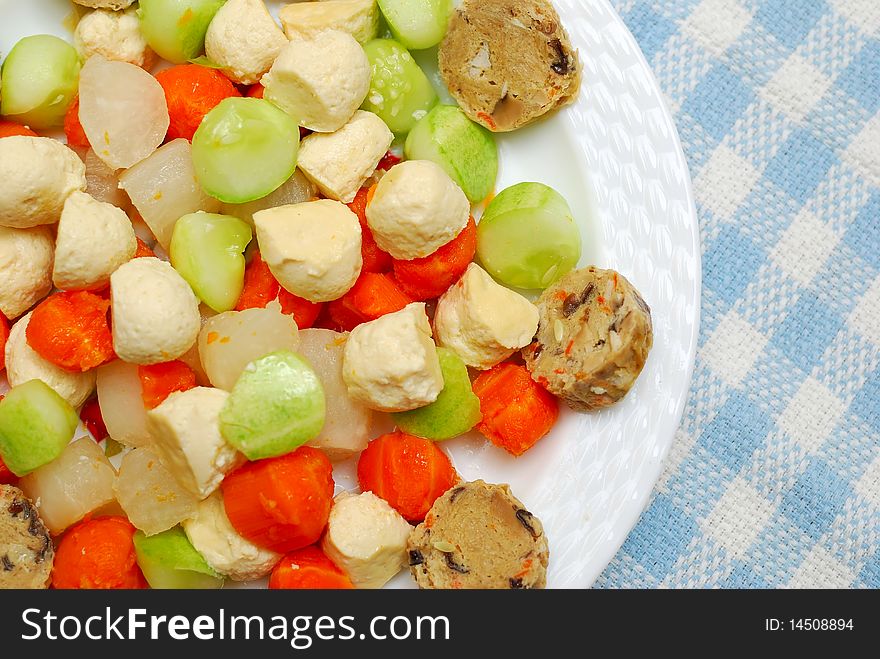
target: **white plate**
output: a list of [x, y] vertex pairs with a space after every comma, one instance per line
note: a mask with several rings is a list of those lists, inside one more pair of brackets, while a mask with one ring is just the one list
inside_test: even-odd
[[[548, 587], [583, 587], [590, 586], [616, 552], [644, 509], [680, 421], [692, 372], [699, 318], [700, 272], [698, 230], [687, 167], [674, 126], [657, 85], [631, 34], [606, 0], [554, 0], [560, 15], [584, 63], [584, 83], [578, 102], [540, 124], [499, 138], [501, 168], [498, 190], [524, 180], [541, 181], [559, 190], [569, 201], [586, 240], [582, 265], [594, 264], [619, 270], [642, 292], [653, 313], [655, 344], [637, 385], [622, 402], [609, 410], [587, 415], [565, 411], [552, 433], [522, 458], [514, 459], [475, 436], [445, 443], [464, 478], [510, 483], [514, 492], [543, 522], [552, 548]], [[71, 38], [63, 24], [71, 9], [66, 0], [0, 0], [0, 52], [7, 52], [19, 37], [39, 32]], [[338, 470], [339, 482], [351, 484], [351, 469]], [[403, 574], [394, 585], [411, 584]]]

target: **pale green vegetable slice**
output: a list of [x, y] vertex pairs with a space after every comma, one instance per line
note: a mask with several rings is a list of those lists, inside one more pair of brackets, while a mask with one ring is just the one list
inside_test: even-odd
[[379, 7], [395, 39], [407, 48], [417, 50], [429, 48], [439, 43], [445, 35], [453, 8], [453, 0], [378, 0]]
[[190, 285], [197, 296], [212, 309], [218, 312], [228, 311], [234, 308], [242, 290], [244, 282], [245, 260], [243, 253], [252, 238], [252, 230], [246, 222], [231, 216], [206, 213], [194, 213], [182, 217], [175, 223], [170, 248], [171, 263], [178, 272]]
[[371, 86], [362, 108], [378, 115], [395, 134], [406, 134], [437, 102], [438, 98], [428, 78], [405, 48], [396, 41], [388, 39], [376, 39], [363, 46], [372, 68]]
[[544, 289], [575, 267], [581, 255], [581, 237], [567, 202], [558, 192], [541, 183], [526, 182], [509, 187], [496, 196], [485, 211], [477, 229], [477, 256], [487, 271], [500, 282], [509, 286], [527, 289]]
[[80, 68], [80, 59], [74, 47], [60, 38], [49, 35], [34, 35], [22, 39], [15, 44], [4, 61], [0, 75], [0, 114], [11, 120], [39, 129], [61, 126], [70, 103], [77, 92]]
[[79, 420], [76, 412], [67, 401], [42, 381], [34, 379], [23, 383], [11, 389], [0, 403], [0, 457], [9, 469], [17, 476], [23, 476], [59, 457], [73, 437]]
[[479, 399], [473, 391], [467, 368], [463, 360], [450, 350], [438, 346], [437, 352], [445, 386], [434, 403], [414, 410], [390, 414], [393, 420], [401, 430], [412, 435], [433, 440], [444, 440], [454, 438], [471, 430], [482, 419]]
[[486, 198], [494, 190], [498, 169], [498, 154], [494, 136], [485, 128], [473, 122], [456, 106], [438, 105], [416, 123], [406, 139], [405, 153], [407, 160], [429, 160], [441, 166], [446, 172], [462, 189], [470, 201], [476, 203]]
[[152, 536], [147, 536], [141, 531], [134, 533], [133, 540], [138, 564], [151, 588], [156, 589], [218, 589], [222, 587], [224, 579], [212, 569], [192, 545], [180, 526], [176, 526], [166, 531]]
[[299, 127], [293, 118], [266, 100], [251, 98], [226, 98], [206, 115], [195, 134], [192, 143], [192, 157], [197, 179], [206, 193], [226, 203], [244, 203], [264, 197], [277, 189], [291, 177], [295, 170], [299, 146]]
[[173, 63], [180, 64], [198, 58], [204, 51], [205, 36], [210, 22], [225, 0], [140, 0], [138, 14], [143, 35], [150, 47], [161, 57]]
[[304, 359], [289, 351], [279, 351], [252, 362], [239, 377], [220, 415], [220, 427], [222, 436], [252, 461], [287, 454], [317, 436], [323, 426], [325, 415], [325, 395], [317, 375]]

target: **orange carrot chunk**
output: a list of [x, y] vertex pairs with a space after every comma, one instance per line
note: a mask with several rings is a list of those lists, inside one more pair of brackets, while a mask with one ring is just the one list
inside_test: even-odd
[[370, 491], [384, 499], [406, 519], [413, 523], [422, 522], [435, 500], [458, 482], [459, 478], [448, 457], [434, 442], [407, 434], [399, 430], [372, 440], [359, 458], [357, 469], [358, 481], [363, 491]]
[[84, 372], [113, 360], [115, 356], [108, 318], [109, 301], [91, 292], [77, 291], [73, 292], [59, 292], [48, 297], [34, 309], [26, 331], [27, 342], [40, 356], [58, 366], [68, 370]]
[[268, 589], [353, 589], [354, 587], [347, 575], [334, 564], [318, 547], [312, 545], [287, 554], [275, 567], [269, 577]]
[[389, 272], [392, 267], [392, 260], [390, 255], [379, 248], [367, 223], [366, 216], [366, 207], [368, 202], [369, 190], [365, 188], [360, 188], [353, 202], [347, 205], [358, 217], [362, 231], [362, 257], [363, 263], [362, 272]]
[[192, 139], [204, 116], [223, 100], [230, 97], [240, 97], [241, 95], [230, 80], [217, 70], [194, 64], [184, 64], [171, 67], [156, 74], [156, 79], [164, 89], [170, 120], [170, 124], [167, 136], [168, 140], [179, 138]]
[[342, 298], [342, 303], [352, 314], [363, 322], [371, 321], [389, 313], [398, 312], [413, 301], [400, 290], [393, 278], [386, 274], [367, 272], [362, 272], [355, 284]]
[[280, 289], [280, 285], [272, 274], [266, 262], [262, 259], [259, 251], [255, 251], [251, 261], [247, 266], [245, 270], [244, 286], [236, 306], [236, 310], [241, 311], [252, 308], [265, 308], [269, 302], [277, 298]]
[[192, 369], [185, 363], [178, 360], [138, 367], [138, 373], [141, 384], [142, 398], [147, 409], [153, 409], [159, 405], [174, 392], [185, 391], [196, 387], [196, 376]]
[[36, 137], [39, 135], [29, 128], [18, 123], [5, 120], [0, 120], [0, 138], [15, 136], [25, 136]]
[[111, 516], [92, 519], [81, 522], [65, 534], [57, 547], [52, 574], [52, 586], [57, 589], [144, 589], [149, 587], [136, 561], [136, 556], [132, 539], [135, 529], [128, 520], [120, 516]]
[[89, 148], [90, 144], [79, 119], [79, 110], [80, 104], [79, 95], [76, 95], [68, 107], [64, 119], [63, 126], [68, 145]]
[[153, 251], [141, 238], [137, 237], [137, 246], [135, 254], [133, 258], [150, 257], [155, 257], [155, 253]]
[[264, 98], [265, 87], [261, 83], [256, 83], [248, 87], [246, 94], [247, 97], [260, 99]]
[[331, 463], [324, 453], [317, 449], [304, 446], [291, 453], [278, 457], [248, 463], [230, 473], [223, 481], [221, 487], [227, 516], [238, 533], [259, 546], [281, 553], [291, 552], [315, 543], [320, 538], [329, 517], [334, 488]]
[[323, 303], [314, 303], [293, 294], [281, 287], [278, 294], [278, 299], [280, 303], [282, 313], [292, 315], [299, 329], [304, 329], [311, 328], [320, 314], [323, 307]]
[[424, 301], [439, 297], [462, 275], [473, 259], [476, 251], [477, 237], [476, 225], [472, 216], [466, 226], [452, 241], [442, 246], [432, 254], [425, 257], [412, 260], [393, 260], [394, 275], [402, 291], [415, 300]]
[[480, 400], [482, 421], [475, 427], [494, 444], [517, 456], [522, 455], [540, 439], [548, 433], [557, 420], [559, 412], [558, 400], [545, 389], [533, 380], [525, 367], [511, 363], [502, 363], [481, 374], [473, 383], [473, 389]]
[[5, 347], [9, 334], [10, 328], [9, 323], [5, 316], [0, 312], [0, 373], [5, 369]]
[[83, 423], [96, 442], [100, 442], [109, 436], [102, 414], [98, 398], [95, 396], [87, 401], [83, 406], [80, 412], [80, 418]]
[[344, 304], [343, 299], [339, 299], [329, 302], [326, 306], [327, 311], [326, 318], [329, 322], [326, 323], [326, 328], [339, 332], [346, 332], [350, 331], [363, 322], [364, 318], [352, 311]]

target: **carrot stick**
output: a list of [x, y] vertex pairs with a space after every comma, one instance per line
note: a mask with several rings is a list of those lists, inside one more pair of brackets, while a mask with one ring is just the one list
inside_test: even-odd
[[268, 585], [268, 589], [353, 589], [354, 587], [347, 575], [334, 564], [318, 547], [312, 545], [287, 554], [274, 568], [270, 576]]
[[79, 95], [76, 95], [68, 107], [64, 119], [63, 126], [68, 145], [89, 148], [90, 144], [79, 119], [79, 110], [80, 104]]
[[36, 137], [39, 135], [29, 128], [18, 123], [4, 120], [0, 120], [0, 138], [14, 136], [25, 136]]
[[360, 188], [353, 202], [347, 205], [358, 217], [362, 231], [362, 272], [389, 272], [392, 267], [392, 260], [390, 255], [379, 248], [367, 223], [366, 216], [366, 207], [368, 202], [369, 190], [365, 188]]
[[147, 583], [136, 561], [136, 556], [132, 539], [135, 529], [128, 520], [120, 516], [110, 516], [83, 521], [68, 531], [62, 538], [56, 551], [52, 575], [52, 586], [57, 589], [147, 589]]
[[526, 367], [511, 363], [502, 363], [481, 374], [473, 383], [473, 389], [480, 400], [480, 406], [483, 420], [475, 427], [493, 443], [515, 456], [521, 455], [547, 434], [557, 420], [559, 411], [557, 399], [532, 379]]
[[194, 64], [183, 64], [168, 68], [156, 74], [156, 79], [164, 90], [169, 114], [170, 123], [166, 140], [179, 138], [192, 139], [204, 116], [223, 100], [230, 97], [240, 97], [241, 95], [230, 80], [217, 70]]
[[115, 356], [108, 318], [109, 301], [91, 292], [77, 291], [55, 293], [44, 300], [34, 309], [26, 331], [27, 343], [43, 358], [67, 370], [84, 372], [113, 360]]
[[305, 446], [283, 456], [248, 463], [230, 473], [223, 481], [221, 485], [227, 516], [239, 534], [261, 547], [284, 553], [297, 550], [315, 543], [320, 537], [329, 517], [334, 487], [331, 463], [324, 453], [317, 449]]
[[448, 457], [434, 442], [406, 434], [399, 430], [372, 440], [361, 454], [357, 468], [358, 481], [363, 491], [370, 491], [384, 499], [406, 519], [413, 523], [422, 521], [435, 500], [460, 480]]
[[196, 386], [196, 376], [192, 369], [185, 363], [179, 360], [138, 367], [138, 374], [141, 382], [142, 398], [147, 409], [153, 409], [159, 405], [174, 392], [190, 390]]
[[476, 250], [477, 236], [475, 220], [471, 216], [466, 227], [453, 240], [442, 246], [432, 254], [422, 258], [411, 260], [392, 260], [394, 275], [402, 291], [414, 300], [423, 301], [439, 297], [462, 275], [474, 257]]

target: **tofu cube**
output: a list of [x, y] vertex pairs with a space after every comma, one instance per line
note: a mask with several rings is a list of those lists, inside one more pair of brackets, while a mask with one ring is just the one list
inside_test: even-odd
[[52, 274], [54, 251], [53, 238], [48, 227], [38, 227], [27, 229], [19, 229], [0, 226], [0, 295], [0, 312], [10, 319], [17, 318], [49, 293], [52, 289]]
[[309, 38], [302, 38], [291, 41], [283, 48], [262, 83], [265, 87], [265, 98], [298, 119], [301, 126], [317, 132], [335, 132], [347, 123], [366, 98], [370, 85], [372, 70], [363, 48], [350, 34], [337, 30], [328, 30]]
[[379, 10], [376, 0], [326, 0], [322, 2], [302, 2], [289, 4], [281, 8], [279, 15], [285, 33], [289, 39], [309, 38], [324, 30], [333, 29], [345, 32], [354, 37], [359, 43], [364, 44], [378, 36], [379, 24]]
[[257, 83], [269, 69], [288, 40], [273, 19], [262, 0], [228, 0], [217, 12], [209, 25], [205, 39], [206, 54], [209, 59], [222, 67], [227, 75], [235, 82], [243, 84]]
[[385, 501], [368, 491], [357, 495], [344, 492], [336, 497], [330, 515], [326, 532], [322, 540], [322, 549], [329, 558], [346, 573], [357, 588], [370, 589], [380, 589], [407, 564], [406, 542], [413, 527]]
[[452, 349], [469, 366], [481, 369], [488, 369], [506, 359], [516, 350], [529, 344], [537, 331], [539, 316], [536, 306], [521, 295], [499, 284], [478, 265], [471, 263], [461, 279], [439, 299], [433, 323], [439, 345]]
[[153, 442], [153, 447], [168, 469], [181, 485], [201, 500], [213, 493], [219, 486], [225, 475], [245, 461], [245, 457], [223, 439], [219, 429], [219, 415], [229, 395], [225, 390], [202, 387], [197, 387], [186, 391], [172, 394], [161, 404], [147, 414], [149, 428]]
[[411, 303], [400, 311], [384, 315], [373, 321], [359, 325], [351, 332], [343, 353], [343, 377], [350, 396], [374, 410], [393, 412], [409, 410], [424, 406], [435, 401], [443, 387], [443, 378], [424, 303]]
[[347, 124], [333, 133], [313, 133], [302, 140], [298, 158], [298, 165], [308, 179], [312, 181], [326, 197], [346, 203], [351, 203], [364, 183], [372, 174], [393, 141], [393, 134], [379, 117], [367, 111], [358, 110]]

